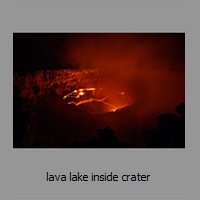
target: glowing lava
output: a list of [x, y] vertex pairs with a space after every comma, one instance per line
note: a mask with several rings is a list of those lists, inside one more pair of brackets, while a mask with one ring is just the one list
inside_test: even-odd
[[126, 96], [124, 92], [107, 91], [103, 89], [91, 88], [83, 88], [85, 89], [81, 89], [75, 90], [70, 93], [65, 95], [63, 98], [68, 100], [68, 104], [73, 104], [80, 107], [80, 106], [84, 106], [84, 110], [87, 110], [88, 112], [97, 113], [114, 112], [123, 108], [131, 104], [132, 100], [127, 96]]

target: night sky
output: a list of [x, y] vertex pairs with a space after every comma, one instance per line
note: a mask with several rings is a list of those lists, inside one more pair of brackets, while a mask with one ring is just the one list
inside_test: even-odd
[[185, 33], [150, 33], [152, 34], [144, 33], [126, 33], [65, 33], [13, 33], [13, 40], [14, 71], [31, 70], [54, 68], [64, 67], [95, 68], [97, 67], [102, 68], [115, 68], [122, 67], [131, 68], [136, 67], [141, 68], [145, 66], [157, 68], [167, 67], [169, 69], [184, 72], [185, 68], [184, 64], [185, 58]]
[[64, 47], [63, 43], [65, 38], [65, 34], [55, 34], [47, 33], [49, 34], [43, 33], [44, 34], [38, 33], [14, 33], [13, 36], [13, 58], [14, 56], [13, 66], [14, 72], [27, 71], [31, 71], [43, 69], [49, 69], [62, 68], [61, 64], [59, 61], [60, 56], [61, 52]]

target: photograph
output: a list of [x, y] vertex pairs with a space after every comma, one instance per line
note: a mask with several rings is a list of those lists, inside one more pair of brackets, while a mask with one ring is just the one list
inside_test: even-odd
[[185, 32], [179, 32], [87, 32], [63, 32], [13, 32], [13, 148], [88, 148], [119, 149], [128, 148], [132, 149], [137, 148], [141, 149], [148, 148], [185, 148]]

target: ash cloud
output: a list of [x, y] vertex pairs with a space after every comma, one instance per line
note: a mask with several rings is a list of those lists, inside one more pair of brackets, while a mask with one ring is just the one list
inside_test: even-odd
[[175, 106], [181, 102], [185, 101], [185, 33], [139, 33], [135, 34], [129, 33], [93, 33], [89, 34], [85, 33], [78, 33], [76, 34], [68, 34], [65, 39], [64, 48], [60, 59], [62, 64], [67, 66], [68, 64], [80, 69], [97, 69], [104, 75], [103, 87], [107, 87], [122, 90], [127, 93], [133, 98], [138, 100], [137, 105], [139, 114], [157, 111], [160, 112], [173, 112]]

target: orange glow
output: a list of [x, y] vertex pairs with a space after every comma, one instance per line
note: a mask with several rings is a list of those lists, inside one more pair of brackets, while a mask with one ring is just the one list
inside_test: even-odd
[[[121, 95], [129, 94], [132, 99], [137, 99], [137, 105], [134, 109], [133, 115], [146, 119], [147, 115], [158, 113], [173, 112], [175, 106], [185, 101], [185, 35], [181, 33], [102, 33], [80, 33], [76, 34], [69, 34], [66, 39], [65, 44], [67, 51], [63, 52], [61, 62], [64, 65], [70, 64], [77, 67], [77, 69], [83, 70], [87, 69], [96, 70], [102, 75], [102, 79], [98, 81], [93, 80], [94, 75], [89, 78], [90, 82], [92, 80], [93, 86], [121, 92]], [[110, 104], [114, 105], [118, 98], [113, 98]], [[85, 84], [87, 88], [91, 84]]]
[[[123, 108], [127, 106], [132, 104], [134, 102], [127, 96], [126, 96], [124, 92], [116, 92], [104, 90], [101, 87], [100, 89], [94, 88], [87, 88], [81, 89], [83, 88], [76, 90], [75, 90], [68, 94], [63, 97], [63, 99], [69, 99], [68, 104], [74, 104], [75, 106], [79, 106], [85, 104], [93, 103], [97, 102], [102, 104], [101, 105], [105, 107], [104, 110], [106, 112], [114, 112]], [[74, 99], [79, 99], [80, 97], [80, 100], [76, 100]], [[77, 92], [78, 90], [78, 94]], [[83, 97], [84, 95], [84, 99]]]

